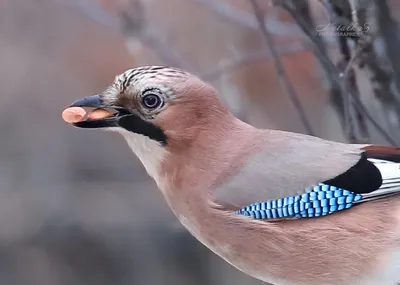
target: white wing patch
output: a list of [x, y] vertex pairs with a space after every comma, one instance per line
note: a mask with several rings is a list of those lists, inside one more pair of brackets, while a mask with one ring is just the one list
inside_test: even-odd
[[382, 186], [377, 190], [371, 193], [363, 194], [363, 198], [360, 202], [364, 202], [390, 195], [400, 193], [400, 163], [393, 162], [384, 160], [374, 159], [367, 159], [370, 161], [380, 170], [383, 179]]

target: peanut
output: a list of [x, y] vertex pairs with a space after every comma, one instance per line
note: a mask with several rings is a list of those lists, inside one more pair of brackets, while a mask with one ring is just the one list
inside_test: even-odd
[[86, 112], [83, 108], [79, 107], [72, 107], [65, 109], [62, 113], [62, 117], [64, 121], [71, 124], [74, 123], [79, 122], [83, 120], [86, 114]]

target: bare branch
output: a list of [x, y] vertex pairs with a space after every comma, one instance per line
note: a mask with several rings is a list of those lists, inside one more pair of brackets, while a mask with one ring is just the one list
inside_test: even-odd
[[[356, 48], [352, 55], [350, 49], [348, 41], [348, 37], [341, 37], [340, 42], [341, 50], [343, 54], [343, 59], [347, 65], [339, 77], [343, 77], [350, 85], [355, 97], [359, 98], [360, 94], [353, 66], [356, 61], [366, 49], [371, 50], [372, 38], [366, 35], [362, 35], [364, 40], [360, 39], [361, 33], [355, 37], [356, 44]], [[369, 141], [369, 134], [366, 122], [363, 114], [358, 109], [354, 110], [353, 102], [348, 94], [346, 97], [345, 112], [348, 117], [349, 125], [349, 136], [355, 138], [354, 122], [357, 123], [364, 142]], [[358, 28], [360, 24], [358, 16], [357, 5], [356, 0], [348, 0], [349, 8], [351, 11], [351, 18], [353, 26]], [[361, 8], [365, 10], [365, 7]]]
[[351, 9], [352, 21], [354, 25], [358, 27], [359, 25], [358, 17], [357, 12], [357, 5], [356, 0], [349, 0], [349, 2]]
[[[400, 49], [400, 43], [399, 26], [398, 22], [394, 19], [390, 12], [390, 8], [386, 0], [374, 0], [376, 8], [376, 15], [381, 33], [381, 35], [385, 43], [385, 49], [393, 70], [394, 80], [398, 94], [400, 91], [400, 57], [398, 56], [398, 52]], [[393, 96], [397, 105], [398, 105], [400, 100], [397, 96]]]
[[355, 62], [362, 52], [362, 48], [358, 48], [354, 54], [348, 62], [346, 67], [343, 73], [340, 73], [340, 77], [342, 77], [347, 78]]
[[[354, 120], [358, 125], [360, 132], [362, 136], [362, 141], [366, 143], [369, 139], [369, 134], [366, 122], [363, 113], [361, 113], [359, 109], [353, 110], [354, 103], [350, 96], [345, 96], [347, 102], [344, 106], [348, 113], [349, 118], [348, 119], [350, 124], [349, 128], [354, 128], [352, 120]], [[347, 62], [347, 65], [344, 70], [339, 76], [346, 80], [350, 84], [355, 96], [358, 98], [360, 97], [359, 90], [357, 85], [354, 71], [353, 66], [356, 60], [361, 54], [363, 51], [364, 47], [363, 45], [359, 45], [354, 53], [351, 57]], [[354, 137], [355, 130], [348, 129], [349, 135]], [[365, 44], [371, 44], [370, 42]]]
[[249, 0], [259, 25], [259, 28], [265, 39], [269, 52], [272, 57], [275, 67], [278, 73], [278, 77], [281, 87], [287, 95], [292, 102], [297, 111], [304, 126], [308, 134], [313, 135], [314, 133], [303, 108], [296, 92], [291, 83], [289, 78], [286, 73], [283, 65], [280, 59], [279, 54], [272, 36], [268, 31], [265, 25], [264, 16], [256, 0]]
[[[349, 141], [353, 143], [359, 143], [360, 141], [357, 136], [356, 126], [358, 122], [356, 116], [352, 100], [350, 94], [348, 93], [339, 92], [339, 94], [334, 94], [336, 98], [331, 98], [333, 103], [334, 103], [338, 113], [341, 117], [342, 128]], [[357, 58], [358, 56], [352, 57], [350, 48], [346, 37], [342, 36], [336, 36], [335, 38], [338, 42], [342, 58], [337, 65], [340, 71], [342, 71], [339, 75], [346, 85], [344, 86], [350, 85], [356, 96], [359, 96], [358, 88], [355, 77], [354, 70], [352, 69], [353, 63]], [[340, 27], [347, 19], [344, 17], [347, 6], [339, 8], [337, 2], [333, 3], [328, 0], [324, 1], [320, 0], [327, 12], [330, 22]], [[348, 0], [341, 0], [343, 2]], [[362, 118], [362, 115], [358, 117]], [[366, 132], [368, 134], [367, 129]]]
[[[360, 54], [355, 58], [360, 68], [366, 67], [370, 77], [370, 81], [377, 100], [383, 105], [386, 111], [384, 116], [397, 117], [397, 127], [400, 121], [400, 101], [398, 97], [399, 89], [393, 88], [395, 83], [399, 87], [398, 81], [394, 75], [398, 73], [398, 65], [394, 64], [398, 57], [389, 52], [385, 55], [377, 51], [378, 47], [372, 45], [374, 34], [369, 31], [368, 22], [372, 20], [378, 22], [381, 30], [380, 34], [386, 43], [386, 47], [396, 45], [396, 38], [399, 38], [397, 34], [397, 24], [390, 20], [390, 14], [384, 1], [376, 1], [376, 5], [372, 7], [372, 0], [366, 0], [362, 1], [356, 0], [348, 0], [339, 2], [327, 0], [319, 0], [327, 10], [332, 22], [336, 24], [348, 27], [352, 21], [357, 23], [354, 26], [368, 29], [365, 33], [360, 33], [355, 37], [348, 37], [356, 44], [356, 49], [363, 47], [361, 52], [355, 51]], [[345, 44], [347, 49], [348, 42], [346, 38], [341, 37], [340, 41], [341, 49]], [[340, 17], [336, 14], [340, 2], [343, 5], [338, 9], [344, 11]], [[369, 15], [370, 19], [367, 18], [368, 12], [373, 7], [375, 11], [375, 15]], [[397, 50], [394, 47], [386, 50], [389, 51]], [[331, 8], [334, 2], [336, 9]], [[383, 57], [387, 57], [386, 61]]]
[[373, 117], [366, 108], [360, 99], [353, 93], [355, 91], [348, 87], [347, 81], [338, 75], [341, 73], [335, 65], [314, 40], [315, 36], [314, 29], [310, 29], [308, 25], [300, 15], [296, 12], [296, 8], [291, 1], [283, 0], [279, 0], [279, 6], [286, 10], [303, 31], [310, 39], [312, 44], [312, 48], [315, 53], [317, 57], [328, 69], [333, 79], [337, 82], [340, 87], [340, 93], [345, 95], [348, 94], [351, 96], [354, 101], [356, 109], [360, 111], [370, 122], [385, 139], [392, 145], [396, 145], [396, 141], [377, 123]]

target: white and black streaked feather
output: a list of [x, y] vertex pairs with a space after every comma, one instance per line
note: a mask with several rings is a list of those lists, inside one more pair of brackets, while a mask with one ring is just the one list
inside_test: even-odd
[[382, 183], [380, 187], [376, 190], [369, 193], [362, 194], [363, 198], [360, 202], [365, 202], [385, 197], [391, 195], [396, 194], [400, 194], [400, 163], [395, 162], [391, 161], [376, 159], [369, 159], [379, 170], [382, 176]]

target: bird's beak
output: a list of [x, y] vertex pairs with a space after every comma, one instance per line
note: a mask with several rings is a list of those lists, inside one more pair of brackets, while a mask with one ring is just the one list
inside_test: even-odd
[[[73, 123], [74, 126], [80, 128], [105, 128], [120, 127], [128, 131], [146, 136], [157, 141], [163, 145], [167, 145], [167, 137], [161, 129], [152, 123], [144, 120], [130, 110], [119, 106], [111, 106], [106, 104], [105, 105], [100, 95], [94, 95], [79, 99], [73, 102], [69, 107], [86, 107], [95, 108], [96, 110], [91, 113], [87, 116], [87, 119], [82, 121]], [[101, 117], [96, 114], [96, 116], [91, 116], [98, 109], [102, 109], [106, 112], [102, 112]], [[106, 109], [111, 109], [115, 112], [110, 112]]]
[[116, 127], [120, 126], [119, 122], [121, 118], [132, 115], [130, 111], [124, 108], [117, 106], [109, 106], [105, 105], [103, 101], [99, 95], [90, 96], [78, 99], [71, 104], [70, 107], [88, 107], [98, 109], [111, 109], [115, 111], [115, 113], [108, 112], [104, 112], [104, 117], [96, 117], [95, 119], [91, 118], [89, 113], [88, 119], [78, 122], [73, 123], [74, 127], [84, 128], [101, 128]]

